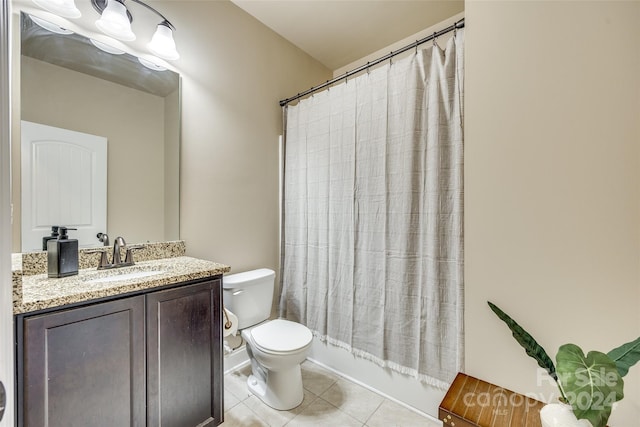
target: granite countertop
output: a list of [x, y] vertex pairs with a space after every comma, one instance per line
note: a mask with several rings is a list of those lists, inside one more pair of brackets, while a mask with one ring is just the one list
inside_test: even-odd
[[[19, 314], [81, 302], [140, 291], [178, 283], [222, 274], [230, 271], [230, 267], [226, 265], [204, 260], [183, 256], [138, 262], [133, 266], [105, 270], [87, 269], [79, 270], [79, 274], [63, 278], [50, 278], [45, 274], [22, 276], [22, 287], [21, 298], [17, 299], [14, 291], [14, 314]], [[118, 275], [127, 275], [130, 277], [116, 280], [105, 279]]]

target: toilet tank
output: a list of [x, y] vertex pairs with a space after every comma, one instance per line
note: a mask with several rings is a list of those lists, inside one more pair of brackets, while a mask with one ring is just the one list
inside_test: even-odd
[[240, 273], [232, 274], [223, 276], [223, 300], [224, 306], [238, 317], [238, 329], [243, 329], [254, 325], [266, 320], [270, 317], [272, 305], [275, 276], [275, 271], [264, 268]]

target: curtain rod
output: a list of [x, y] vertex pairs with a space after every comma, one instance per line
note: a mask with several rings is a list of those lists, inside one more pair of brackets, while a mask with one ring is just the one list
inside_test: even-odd
[[358, 73], [387, 60], [397, 55], [417, 47], [417, 46], [434, 39], [447, 33], [464, 27], [465, 23], [465, 19], [463, 18], [450, 26], [445, 28], [426, 37], [401, 48], [371, 62], [367, 62], [366, 64], [356, 68], [341, 75], [311, 88], [292, 97], [279, 101], [280, 106], [283, 107], [293, 101], [315, 92]]

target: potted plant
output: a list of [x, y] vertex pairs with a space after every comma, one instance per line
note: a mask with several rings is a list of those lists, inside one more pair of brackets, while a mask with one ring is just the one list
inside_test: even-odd
[[[511, 330], [514, 338], [537, 363], [556, 381], [560, 394], [560, 401], [566, 406], [552, 409], [556, 417], [565, 417], [560, 412], [564, 411], [575, 416], [574, 424], [582, 427], [587, 420], [594, 427], [605, 427], [611, 413], [613, 404], [623, 398], [623, 378], [628, 372], [630, 367], [640, 360], [640, 337], [606, 353], [591, 351], [585, 355], [581, 348], [574, 344], [566, 344], [561, 346], [558, 351], [555, 365], [541, 345], [515, 321], [493, 303], [488, 302], [491, 309]], [[541, 412], [541, 418], [544, 425], [549, 425], [544, 413], [546, 407]]]

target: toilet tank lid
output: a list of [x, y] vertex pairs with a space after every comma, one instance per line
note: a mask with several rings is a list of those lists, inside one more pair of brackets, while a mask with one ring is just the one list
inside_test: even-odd
[[245, 286], [250, 285], [254, 282], [265, 279], [269, 278], [271, 279], [275, 278], [275, 273], [272, 269], [263, 268], [239, 273], [231, 274], [223, 276], [223, 289], [230, 289], [234, 288], [238, 286]]

